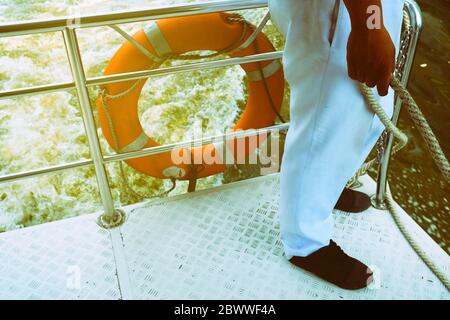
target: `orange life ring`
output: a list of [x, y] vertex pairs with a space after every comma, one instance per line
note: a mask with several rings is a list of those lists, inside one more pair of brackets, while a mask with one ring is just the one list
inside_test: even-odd
[[[233, 15], [225, 13], [213, 13], [200, 15], [159, 20], [133, 35], [135, 40], [156, 56], [177, 55], [199, 50], [222, 51], [240, 40], [239, 46], [253, 33], [253, 28], [244, 28], [244, 24], [229, 19]], [[138, 118], [138, 100], [145, 82], [127, 81], [104, 85], [103, 89], [110, 95], [117, 95], [128, 90], [136, 85], [134, 89], [119, 98], [107, 100], [108, 115], [104, 110], [100, 94], [98, 100], [99, 119], [102, 131], [110, 146], [114, 148], [115, 144], [111, 131], [112, 124], [120, 152], [134, 151], [160, 145], [145, 134]], [[284, 77], [280, 60], [240, 65], [247, 74], [249, 96], [244, 112], [234, 128], [243, 130], [261, 128], [272, 125], [276, 117], [272, 104], [278, 112], [280, 110], [284, 94]], [[141, 173], [158, 178], [176, 178], [182, 180], [190, 179], [195, 168], [187, 163], [178, 164], [173, 162], [171, 151], [159, 154], [127, 160], [126, 163]], [[154, 63], [131, 43], [127, 40], [116, 53], [103, 74], [109, 75], [150, 69]], [[253, 44], [229, 56], [236, 57], [275, 51], [274, 47], [264, 34], [260, 33], [255, 41], [257, 45]], [[225, 165], [219, 163], [201, 165], [203, 169], [195, 175], [198, 179], [225, 171]], [[182, 151], [192, 154], [210, 152], [213, 156], [217, 152], [216, 145], [206, 145]], [[253, 151], [247, 144], [246, 155]]]

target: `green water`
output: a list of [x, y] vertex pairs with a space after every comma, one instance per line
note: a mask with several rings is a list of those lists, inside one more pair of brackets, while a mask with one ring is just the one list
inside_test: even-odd
[[[146, 133], [162, 143], [191, 139], [193, 132], [200, 130], [206, 135], [219, 134], [231, 127], [239, 116], [247, 98], [242, 69], [233, 67], [154, 78], [148, 80], [139, 104], [140, 119]], [[63, 92], [0, 101], [0, 175], [39, 168], [89, 158], [89, 152], [79, 110], [74, 92]], [[8, 184], [0, 185], [0, 231], [8, 230], [101, 210], [93, 167], [88, 167]], [[394, 194], [405, 209], [448, 251], [450, 241], [449, 228], [449, 188], [441, 183], [417, 133], [404, 116], [401, 124], [414, 139], [407, 150], [393, 163], [391, 177]], [[445, 0], [423, 1], [427, 26], [435, 32], [427, 30], [420, 47], [412, 79], [411, 88], [448, 151], [449, 100], [448, 81], [449, 29], [445, 17], [450, 5]], [[0, 90], [72, 80], [61, 35], [57, 33], [0, 39]], [[197, 1], [175, 0], [167, 1], [155, 0], [122, 2], [117, 0], [71, 1], [42, 1], [0, 0], [0, 21], [26, 20], [75, 14], [81, 9], [82, 14]], [[107, 27], [80, 30], [79, 39], [87, 77], [99, 76], [124, 39]], [[142, 194], [157, 194], [170, 187], [170, 183], [144, 176], [125, 166], [132, 188]], [[114, 199], [119, 206], [141, 201], [126, 191], [120, 179], [118, 164], [108, 166]], [[199, 180], [198, 188], [206, 188], [252, 174], [231, 169], [224, 174]], [[271, 24], [264, 31], [279, 50], [283, 45], [282, 37]], [[245, 18], [256, 24], [264, 16], [265, 10], [243, 11]], [[186, 183], [179, 183], [172, 194], [186, 192]], [[142, 24], [123, 26], [127, 32], [138, 31]], [[103, 149], [107, 154], [112, 152], [99, 131]], [[281, 114], [288, 120], [287, 98]], [[91, 101], [95, 109], [96, 91], [91, 90]], [[418, 66], [426, 62], [429, 69]], [[181, 63], [174, 61], [165, 65]]]
[[[239, 66], [152, 78], [147, 82], [139, 103], [139, 111], [141, 122], [146, 133], [162, 143], [190, 140], [195, 132], [201, 131], [205, 135], [217, 135], [232, 127], [241, 112], [247, 98], [243, 72]], [[62, 92], [0, 101], [0, 171], [1, 175], [89, 158], [89, 151], [75, 92]], [[0, 231], [8, 230], [101, 210], [93, 167], [33, 178], [0, 186]], [[0, 39], [0, 90], [72, 80], [61, 35], [57, 32], [48, 34]], [[157, 6], [186, 2], [177, 0], [167, 1], [135, 1], [124, 4], [120, 1], [0, 1], [0, 16], [3, 21], [26, 20], [76, 14], [79, 7], [85, 13]], [[109, 28], [82, 29], [78, 34], [85, 68], [88, 77], [99, 76], [115, 52], [123, 42], [122, 38]], [[125, 165], [132, 188], [142, 195], [156, 195], [170, 187], [170, 183], [142, 175]], [[108, 165], [113, 195], [117, 205], [126, 205], [142, 200], [128, 193], [121, 181], [118, 165]], [[223, 174], [199, 180], [198, 189], [223, 184]], [[246, 19], [256, 23], [263, 17], [265, 10], [253, 10], [242, 12]], [[282, 47], [282, 39], [273, 26], [268, 26], [265, 30], [278, 48]], [[144, 24], [124, 25], [125, 30], [132, 33], [140, 29]], [[172, 194], [185, 193], [186, 183], [180, 182]], [[103, 150], [107, 153], [112, 152], [99, 130]], [[91, 90], [91, 101], [96, 111], [96, 90]], [[166, 62], [165, 66], [181, 63], [181, 61]]]

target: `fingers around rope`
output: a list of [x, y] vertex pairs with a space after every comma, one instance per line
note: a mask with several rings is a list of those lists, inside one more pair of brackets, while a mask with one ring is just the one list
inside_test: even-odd
[[351, 79], [356, 80], [357, 80], [356, 77], [356, 70], [355, 66], [352, 63], [348, 63], [348, 75]]
[[374, 70], [374, 74], [375, 74], [374, 78], [377, 79], [376, 83], [378, 94], [381, 96], [385, 96], [388, 94], [393, 71], [390, 65], [381, 64], [378, 68]]
[[377, 83], [375, 79], [369, 79], [366, 83], [368, 87], [373, 88], [375, 87]]
[[379, 81], [378, 80], [377, 86], [378, 94], [381, 96], [386, 96], [388, 93], [389, 88], [391, 79], [391, 76], [387, 76], [389, 77], [385, 77]]

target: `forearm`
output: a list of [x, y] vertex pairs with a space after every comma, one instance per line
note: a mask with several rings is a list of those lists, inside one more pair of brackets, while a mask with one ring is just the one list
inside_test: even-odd
[[[383, 21], [382, 6], [381, 0], [344, 0], [344, 3], [350, 16], [352, 28], [352, 30], [359, 30], [368, 29], [367, 22], [369, 18], [369, 15], [374, 14], [379, 14], [380, 24], [383, 25]], [[373, 12], [369, 10], [371, 6], [376, 6], [378, 12]]]

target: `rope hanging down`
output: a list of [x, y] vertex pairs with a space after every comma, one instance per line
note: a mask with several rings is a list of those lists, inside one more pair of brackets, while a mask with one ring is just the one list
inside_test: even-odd
[[[418, 130], [425, 141], [433, 159], [443, 176], [446, 182], [450, 184], [450, 165], [443, 152], [437, 139], [417, 104], [407, 90], [396, 77], [392, 77], [390, 85], [398, 96], [407, 107], [408, 112]], [[450, 292], [450, 280], [446, 272], [441, 270], [440, 268], [416, 240], [413, 235], [403, 222], [400, 214], [397, 209], [388, 184], [387, 183], [386, 203], [389, 211], [394, 221], [401, 232], [413, 249], [429, 268], [433, 272]], [[396, 153], [406, 145], [408, 141], [407, 136], [395, 126], [381, 107], [375, 98], [372, 90], [366, 84], [360, 84], [361, 90], [371, 108], [386, 128], [386, 131], [391, 133], [399, 142], [393, 147], [392, 154]], [[349, 183], [354, 182], [376, 164], [378, 159], [373, 159], [363, 165]], [[404, 19], [405, 29], [408, 34], [411, 27], [410, 20], [408, 14], [404, 11]]]
[[[393, 77], [391, 81], [391, 86], [401, 99], [406, 106], [412, 119], [424, 138], [435, 162], [442, 173], [446, 181], [450, 184], [450, 166], [435, 136], [418, 106], [412, 97], [397, 78]], [[440, 270], [440, 268], [420, 245], [410, 231], [403, 222], [401, 218], [401, 214], [397, 211], [394, 200], [388, 186], [388, 191], [386, 195], [387, 206], [397, 226], [411, 246], [419, 256], [427, 265], [430, 269], [441, 281], [450, 292], [450, 280], [445, 272]], [[394, 125], [378, 102], [374, 95], [372, 90], [366, 84], [360, 84], [361, 89], [368, 103], [374, 112], [385, 126], [387, 131], [394, 135], [400, 142], [394, 149], [396, 153], [407, 144], [407, 136]]]

